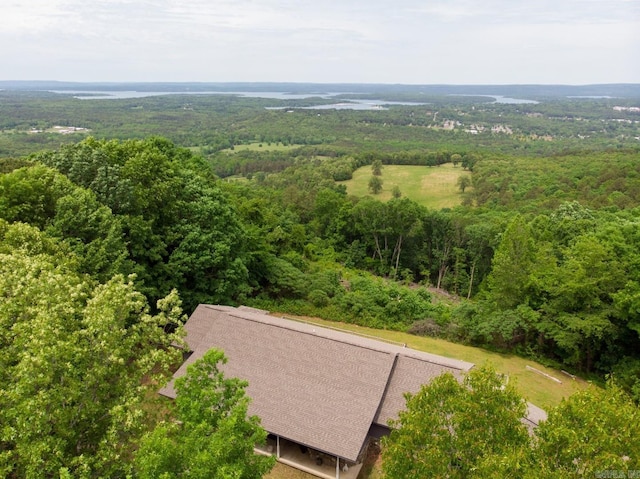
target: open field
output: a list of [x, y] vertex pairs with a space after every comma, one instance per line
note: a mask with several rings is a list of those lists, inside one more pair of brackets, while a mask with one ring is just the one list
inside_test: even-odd
[[[386, 201], [392, 198], [392, 189], [397, 185], [400, 189], [402, 195], [426, 207], [437, 209], [454, 207], [460, 205], [463, 197], [456, 185], [459, 176], [470, 176], [469, 172], [450, 163], [434, 167], [403, 165], [384, 165], [382, 171], [383, 191], [375, 197], [382, 201]], [[368, 184], [371, 174], [371, 167], [368, 165], [357, 170], [353, 174], [353, 179], [341, 183], [346, 185], [348, 193], [355, 196], [362, 196], [369, 195]]]

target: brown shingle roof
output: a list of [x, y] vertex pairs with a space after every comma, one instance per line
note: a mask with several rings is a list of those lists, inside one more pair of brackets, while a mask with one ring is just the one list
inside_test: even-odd
[[449, 367], [437, 364], [421, 359], [405, 355], [398, 355], [394, 369], [390, 376], [386, 392], [381, 403], [380, 409], [374, 420], [375, 423], [381, 425], [387, 425], [389, 421], [398, 419], [398, 413], [405, 408], [405, 399], [404, 394], [408, 392], [413, 394], [418, 392], [423, 384], [426, 384], [436, 377], [446, 372], [450, 372], [459, 378], [461, 372], [460, 368]]
[[[258, 415], [267, 431], [324, 452], [355, 462], [365, 442], [368, 430], [373, 423], [385, 424], [404, 407], [404, 392], [417, 392], [420, 386], [445, 371], [457, 373], [470, 369], [472, 364], [440, 357], [321, 327], [269, 316], [260, 311], [220, 306], [199, 305], [185, 325], [187, 332], [186, 342], [193, 353], [173, 377], [184, 375], [187, 366], [201, 357], [209, 349], [215, 347], [223, 350], [229, 361], [223, 368], [226, 375], [246, 379], [249, 383], [246, 393], [253, 399], [248, 413]], [[170, 397], [176, 397], [170, 384], [160, 392]]]

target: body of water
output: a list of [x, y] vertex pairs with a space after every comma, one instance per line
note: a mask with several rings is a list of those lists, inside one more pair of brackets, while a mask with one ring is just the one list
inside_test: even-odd
[[173, 92], [169, 91], [154, 92], [140, 91], [84, 91], [62, 90], [50, 90], [50, 92], [59, 94], [70, 95], [75, 98], [84, 100], [107, 99], [125, 99], [140, 98], [164, 95], [232, 95], [253, 98], [276, 99], [284, 100], [297, 99], [306, 99], [315, 97], [328, 98], [340, 94], [338, 93], [329, 94], [325, 93], [309, 93], [301, 94], [277, 92], [233, 92], [211, 91], [177, 91]]
[[[234, 92], [212, 91], [163, 91], [159, 92], [137, 91], [94, 91], [50, 90], [51, 92], [59, 94], [70, 95], [78, 99], [84, 100], [125, 99], [142, 98], [163, 95], [232, 95], [250, 98], [257, 98], [281, 100], [299, 100], [313, 98], [330, 99], [338, 95], [344, 95], [349, 93], [329, 93], [323, 92], [303, 93], [265, 92], [254, 92], [238, 91]], [[354, 110], [386, 110], [389, 105], [418, 106], [427, 104], [425, 103], [376, 100], [346, 99], [343, 101], [329, 104], [295, 108], [302, 109], [325, 110], [335, 109], [339, 110], [343, 109]], [[478, 95], [468, 94], [451, 96], [469, 96], [493, 98], [495, 103], [514, 104], [536, 104], [540, 102], [532, 100], [515, 98], [499, 95]], [[273, 107], [270, 109], [288, 109], [294, 107]]]
[[475, 94], [452, 94], [451, 96], [483, 97], [495, 99], [493, 103], [514, 104], [537, 104], [540, 102], [533, 100], [515, 98], [499, 95]]
[[487, 95], [485, 96], [496, 98], [494, 103], [515, 104], [538, 104], [539, 102], [534, 100], [522, 99], [508, 97], [504, 96], [496, 95]]
[[582, 99], [613, 99], [617, 97], [615, 97], [607, 95], [579, 95], [575, 96], [567, 96], [567, 98]]
[[[337, 95], [343, 95], [349, 93], [307, 93], [301, 94], [277, 92], [222, 92], [218, 91], [196, 92], [183, 91], [169, 92], [111, 91], [72, 91], [52, 90], [53, 93], [70, 95], [77, 99], [85, 100], [124, 99], [142, 98], [163, 95], [232, 95], [250, 98], [257, 98], [281, 100], [299, 100], [313, 98], [331, 99]], [[304, 107], [268, 107], [268, 109], [289, 109], [293, 108], [302, 109], [327, 110], [333, 109], [366, 110], [384, 110], [389, 109], [384, 105], [424, 105], [424, 103], [375, 100], [348, 99], [342, 102]]]
[[392, 105], [415, 106], [426, 105], [426, 103], [410, 102], [401, 102], [377, 100], [360, 100], [352, 99], [344, 101], [344, 102], [304, 107], [293, 107], [289, 106], [277, 107], [267, 107], [267, 109], [278, 110], [290, 110], [294, 109], [317, 110], [359, 110], [363, 111], [374, 110], [388, 110], [388, 106]]

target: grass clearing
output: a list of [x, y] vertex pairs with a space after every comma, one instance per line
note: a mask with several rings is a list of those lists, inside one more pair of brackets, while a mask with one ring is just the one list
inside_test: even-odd
[[[384, 202], [391, 199], [394, 186], [398, 186], [402, 195], [426, 207], [437, 209], [454, 207], [461, 204], [463, 197], [456, 183], [461, 175], [470, 177], [470, 173], [461, 167], [448, 163], [436, 167], [404, 165], [384, 165], [382, 171], [383, 191], [374, 197]], [[370, 194], [368, 190], [368, 183], [371, 176], [371, 166], [367, 165], [355, 171], [352, 179], [340, 183], [346, 185], [348, 194], [356, 196], [365, 196]]]

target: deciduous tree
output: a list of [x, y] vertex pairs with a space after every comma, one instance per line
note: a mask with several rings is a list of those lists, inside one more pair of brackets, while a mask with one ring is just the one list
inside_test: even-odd
[[372, 175], [368, 183], [368, 187], [369, 191], [373, 194], [378, 194], [382, 191], [383, 183], [379, 176]]
[[399, 414], [399, 420], [392, 424], [393, 430], [383, 443], [383, 472], [388, 479], [408, 479], [434, 477], [470, 478], [487, 458], [506, 454], [513, 449], [528, 444], [529, 438], [527, 430], [521, 421], [526, 409], [525, 403], [512, 386], [506, 383], [489, 367], [472, 370], [461, 383], [451, 374], [445, 374], [435, 379], [414, 395], [407, 395], [407, 409]]
[[56, 243], [32, 227], [18, 224], [5, 227], [0, 243], [15, 244], [20, 237], [23, 245], [11, 248], [0, 247], [0, 403], [0, 475], [6, 477], [57, 478], [62, 467], [77, 477], [124, 477], [129, 467], [127, 457], [146, 425], [146, 410], [143, 406], [149, 387], [155, 387], [157, 374], [166, 374], [169, 364], [177, 359], [168, 346], [176, 338], [164, 332], [163, 327], [176, 324], [181, 315], [180, 302], [175, 292], [158, 304], [160, 314], [150, 315], [145, 297], [135, 290], [132, 280], [116, 276], [104, 284], [97, 284], [87, 276], [77, 272], [73, 253], [50, 254]]
[[464, 193], [466, 188], [470, 186], [471, 186], [471, 180], [467, 175], [458, 177], [457, 181], [456, 183], [461, 192]]
[[381, 160], [377, 159], [372, 162], [372, 175], [377, 176], [381, 176], [383, 166]]
[[222, 352], [212, 349], [188, 368], [186, 375], [176, 380], [175, 421], [160, 424], [154, 431], [145, 437], [135, 457], [137, 476], [141, 479], [171, 479], [175, 478], [204, 479], [259, 479], [272, 468], [275, 458], [254, 454], [254, 446], [266, 441], [266, 432], [262, 429], [256, 416], [247, 417], [248, 399], [245, 393], [246, 382], [235, 378], [226, 378], [218, 367], [227, 361]]

